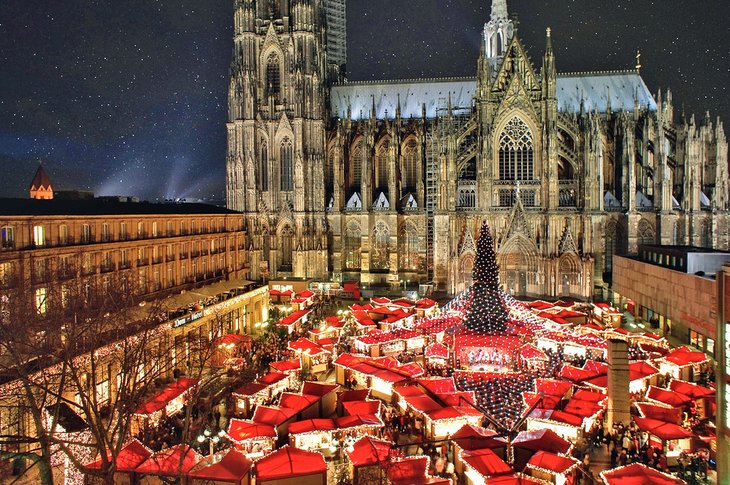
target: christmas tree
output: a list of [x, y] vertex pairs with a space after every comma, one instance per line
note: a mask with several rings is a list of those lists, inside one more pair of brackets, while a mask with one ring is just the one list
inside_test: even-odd
[[485, 222], [482, 227], [477, 244], [477, 255], [473, 270], [472, 302], [466, 318], [465, 324], [470, 330], [493, 334], [505, 332], [509, 313], [499, 290], [498, 268], [491, 234], [487, 223]]

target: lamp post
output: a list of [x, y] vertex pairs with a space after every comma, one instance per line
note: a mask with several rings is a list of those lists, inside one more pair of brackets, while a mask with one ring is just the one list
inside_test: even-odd
[[197, 441], [202, 451], [203, 446], [206, 441], [208, 442], [208, 447], [209, 455], [213, 455], [216, 447], [226, 433], [222, 429], [215, 434], [209, 429], [204, 429], [202, 434], [197, 437]]

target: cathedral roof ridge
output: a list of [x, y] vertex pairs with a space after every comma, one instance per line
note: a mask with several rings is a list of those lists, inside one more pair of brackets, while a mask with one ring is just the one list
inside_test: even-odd
[[635, 69], [616, 69], [612, 70], [605, 70], [583, 71], [561, 72], [557, 73], [557, 77], [564, 77], [583, 76], [592, 75], [590, 76], [611, 75], [615, 75], [634, 74], [639, 75], [639, 72]]
[[332, 86], [344, 86], [367, 85], [394, 84], [419, 83], [440, 82], [469, 82], [476, 81], [476, 76], [445, 76], [441, 77], [406, 78], [398, 79], [388, 79], [347, 81], [336, 83]]

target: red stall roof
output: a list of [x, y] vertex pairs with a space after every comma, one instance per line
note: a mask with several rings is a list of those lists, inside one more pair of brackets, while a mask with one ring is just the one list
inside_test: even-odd
[[301, 361], [299, 358], [295, 358], [295, 359], [272, 362], [270, 365], [275, 371], [284, 372], [301, 369]]
[[289, 376], [283, 373], [277, 372], [271, 372], [257, 379], [259, 383], [267, 385], [271, 385], [277, 383], [282, 380], [287, 378]]
[[149, 415], [161, 410], [171, 401], [184, 393], [193, 387], [198, 384], [198, 379], [182, 377], [170, 385], [141, 405], [135, 410], [135, 414]]
[[[133, 439], [122, 448], [117, 456], [116, 463], [116, 470], [119, 472], [134, 472], [137, 467], [152, 455], [152, 451], [150, 450], [137, 440]], [[85, 466], [88, 468], [99, 470], [102, 466], [102, 460], [100, 459]]]
[[338, 396], [338, 401], [341, 403], [352, 401], [365, 401], [369, 397], [370, 389], [361, 389], [359, 390], [348, 390], [341, 392]]
[[549, 379], [543, 379], [539, 378], [535, 380], [536, 391], [537, 393], [562, 398], [566, 393], [572, 389], [573, 385], [571, 382], [561, 380]]
[[453, 378], [423, 378], [417, 379], [417, 383], [432, 393], [436, 394], [445, 393], [451, 393], [456, 392], [456, 386]]
[[709, 357], [705, 353], [701, 352], [693, 351], [687, 347], [682, 347], [673, 350], [664, 357], [665, 360], [681, 367], [702, 363], [708, 361]]
[[318, 396], [303, 394], [296, 394], [285, 392], [281, 396], [279, 405], [283, 408], [288, 408], [293, 410], [297, 413], [303, 411], [314, 404], [318, 402], [321, 398]]
[[480, 416], [482, 415], [481, 411], [469, 406], [451, 406], [433, 410], [426, 413], [432, 420], [452, 419], [461, 417], [472, 416]]
[[229, 482], [238, 483], [248, 474], [252, 466], [252, 462], [242, 453], [234, 449], [230, 449], [218, 462], [214, 461], [217, 457], [204, 459], [204, 460], [188, 473], [188, 477], [204, 480]]
[[654, 386], [650, 386], [647, 394], [647, 398], [675, 407], [680, 407], [688, 404], [691, 400], [691, 398], [683, 394], [673, 391], [664, 389]]
[[471, 466], [484, 477], [505, 475], [515, 472], [510, 466], [500, 458], [490, 449], [483, 449], [479, 450], [462, 452], [462, 460]]
[[186, 474], [203, 458], [195, 450], [186, 445], [180, 444], [153, 454], [136, 468], [135, 472], [141, 474], [169, 476], [181, 476]]
[[508, 445], [505, 439], [498, 436], [495, 431], [486, 428], [475, 426], [467, 423], [454, 433], [451, 437], [452, 441], [456, 442], [463, 450], [472, 450], [488, 448], [496, 448]]
[[295, 422], [290, 424], [288, 430], [290, 435], [320, 431], [331, 431], [337, 429], [334, 420], [327, 418], [318, 418], [316, 419], [309, 419]]
[[286, 407], [271, 407], [258, 405], [255, 410], [252, 419], [256, 424], [264, 424], [272, 426], [278, 426], [297, 414], [297, 411]]
[[643, 417], [654, 419], [675, 424], [679, 423], [680, 417], [680, 409], [666, 406], [660, 406], [648, 403], [636, 403], [637, 406]]
[[377, 415], [352, 415], [339, 417], [334, 419], [336, 425], [338, 429], [353, 428], [363, 426], [384, 426], [382, 421]]
[[597, 403], [608, 397], [603, 393], [588, 390], [584, 389], [579, 389], [571, 396], [571, 400], [578, 400]]
[[297, 352], [301, 352], [310, 355], [318, 355], [322, 353], [329, 353], [329, 352], [316, 343], [304, 337], [302, 337], [297, 340], [292, 342], [289, 342], [288, 347], [290, 349]]
[[549, 483], [520, 473], [516, 473], [511, 475], [488, 478], [486, 481], [487, 485], [545, 485]]
[[393, 461], [388, 464], [387, 471], [388, 478], [393, 485], [420, 485], [426, 483], [427, 479], [426, 473], [428, 465], [428, 457], [410, 457], [401, 460]]
[[273, 425], [268, 425], [251, 421], [232, 418], [229, 422], [227, 433], [231, 440], [238, 442], [246, 441], [250, 439], [265, 438], [277, 438], [277, 432]]
[[449, 351], [448, 347], [440, 343], [434, 343], [426, 347], [424, 354], [426, 358], [441, 358], [446, 359], [449, 355]]
[[256, 461], [255, 466], [257, 482], [259, 483], [265, 481], [283, 478], [290, 478], [315, 474], [321, 474], [326, 475], [327, 467], [323, 455], [317, 452], [313, 452], [302, 450], [285, 445], [285, 446], [271, 453]]
[[377, 400], [364, 400], [362, 401], [351, 401], [342, 403], [343, 408], [348, 415], [375, 415], [379, 414], [381, 401]]
[[571, 447], [570, 443], [558, 435], [554, 431], [547, 429], [532, 431], [523, 431], [519, 433], [512, 443], [514, 447], [537, 451], [547, 451], [555, 453], [566, 453]]
[[311, 309], [304, 309], [298, 310], [293, 312], [289, 315], [283, 318], [277, 322], [277, 325], [282, 326], [291, 326], [295, 324], [312, 311]]
[[578, 400], [571, 399], [565, 406], [564, 411], [571, 414], [582, 417], [588, 417], [592, 416], [603, 408], [597, 404], [593, 402]]
[[440, 409], [444, 406], [438, 403], [430, 397], [426, 395], [421, 395], [419, 396], [410, 396], [405, 398], [405, 401], [414, 408], [419, 411], [423, 412], [427, 412]]
[[567, 457], [543, 451], [539, 451], [531, 457], [527, 464], [529, 466], [536, 468], [548, 470], [556, 474], [561, 474], [565, 473], [578, 464], [577, 460]]
[[600, 472], [606, 485], [686, 485], [686, 482], [671, 475], [663, 473], [639, 463], [635, 463], [627, 466], [621, 467], [612, 470]]
[[400, 451], [392, 447], [393, 443], [368, 436], [364, 436], [353, 444], [352, 451], [345, 451], [354, 467], [365, 466], [369, 466], [388, 461], [392, 458], [401, 456]]
[[634, 417], [634, 420], [637, 425], [642, 431], [646, 431], [663, 440], [667, 440], [691, 438], [694, 434], [690, 431], [676, 424], [666, 422], [655, 419], [648, 418]]
[[268, 387], [264, 384], [252, 382], [247, 384], [246, 384], [239, 388], [235, 390], [232, 394], [236, 396], [252, 396], [266, 389]]
[[583, 422], [583, 418], [579, 416], [566, 412], [558, 410], [553, 410], [549, 419], [574, 426], [581, 426]]
[[321, 397], [326, 395], [338, 389], [339, 386], [336, 384], [329, 384], [317, 382], [309, 381], [304, 381], [302, 389], [302, 394], [312, 395]]
[[670, 390], [674, 391], [692, 398], [697, 399], [715, 396], [715, 390], [696, 384], [676, 379], [672, 379], [670, 383]]
[[544, 352], [535, 346], [531, 344], [524, 344], [520, 349], [520, 355], [522, 359], [527, 360], [537, 360], [546, 361], [549, 359]]

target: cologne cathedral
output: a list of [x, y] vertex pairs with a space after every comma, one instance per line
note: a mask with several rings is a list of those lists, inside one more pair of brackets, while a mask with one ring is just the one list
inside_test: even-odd
[[386, 287], [431, 283], [436, 290], [455, 293], [470, 285], [479, 229], [485, 220], [492, 229], [503, 289], [517, 296], [589, 297], [609, 281], [614, 254], [635, 254], [641, 244], [670, 244], [728, 248], [728, 146], [721, 121], [677, 114], [671, 91], [651, 93], [640, 76], [639, 65], [623, 71], [558, 72], [549, 28], [539, 66], [529, 60], [504, 0], [493, 0], [472, 77], [351, 82], [344, 80], [345, 0], [235, 0], [234, 48], [230, 79], [226, 191], [228, 207], [243, 212], [251, 239], [252, 276], [313, 278], [337, 281], [359, 281], [363, 286]]

